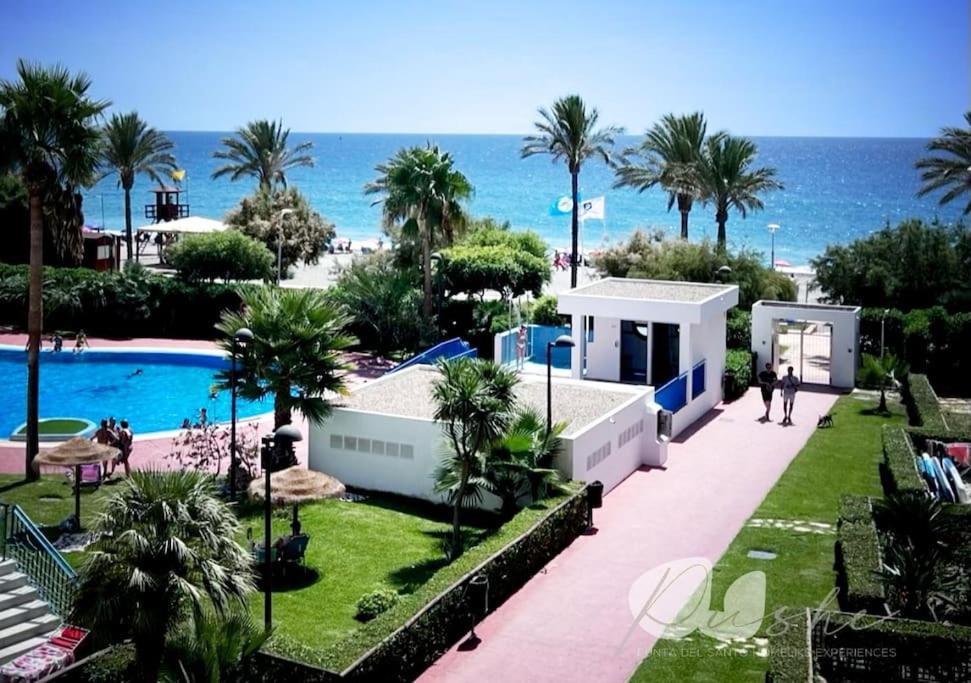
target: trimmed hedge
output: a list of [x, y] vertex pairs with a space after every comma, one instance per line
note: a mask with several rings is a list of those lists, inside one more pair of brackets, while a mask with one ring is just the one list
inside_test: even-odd
[[840, 591], [841, 605], [849, 611], [864, 611], [883, 614], [886, 596], [880, 573], [882, 562], [879, 536], [872, 515], [872, 505], [869, 497], [846, 495], [841, 498], [836, 547], [837, 586]]
[[770, 637], [768, 649], [769, 666], [765, 679], [770, 683], [813, 683], [813, 667], [811, 639], [810, 609], [781, 608], [776, 614], [778, 618], [785, 619], [786, 627], [783, 632]]
[[724, 386], [724, 400], [733, 400], [743, 395], [752, 382], [752, 354], [749, 350], [733, 349], [727, 351], [725, 363]]
[[290, 640], [274, 637], [251, 662], [247, 680], [269, 680], [282, 677], [317, 682], [354, 680], [411, 681], [470, 630], [470, 619], [467, 592], [472, 577], [481, 573], [489, 578], [489, 610], [494, 610], [572, 542], [587, 527], [586, 487], [566, 497], [551, 498], [521, 511], [494, 534], [439, 571], [413, 594], [402, 596], [396, 605], [355, 631], [326, 651], [319, 652]]
[[911, 490], [925, 490], [926, 486], [917, 469], [914, 450], [910, 435], [904, 427], [898, 426], [884, 426], [882, 434], [884, 459], [885, 483], [884, 488], [887, 493], [900, 492]]
[[908, 418], [911, 425], [936, 430], [946, 430], [947, 426], [942, 413], [937, 396], [926, 375], [918, 374], [910, 374], [902, 386], [903, 399], [908, 411]]

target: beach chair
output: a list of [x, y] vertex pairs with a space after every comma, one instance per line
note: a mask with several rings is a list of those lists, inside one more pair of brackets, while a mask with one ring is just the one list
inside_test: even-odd
[[295, 566], [302, 566], [304, 561], [307, 547], [309, 543], [309, 536], [306, 534], [299, 534], [290, 537], [286, 543], [281, 548], [277, 558], [280, 564], [282, 572], [286, 574], [288, 569]]

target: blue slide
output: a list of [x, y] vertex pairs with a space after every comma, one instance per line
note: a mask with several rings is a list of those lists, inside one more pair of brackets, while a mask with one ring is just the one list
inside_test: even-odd
[[418, 354], [390, 370], [387, 374], [393, 373], [414, 365], [430, 365], [443, 358], [447, 360], [463, 357], [477, 357], [477, 350], [460, 338], [456, 337], [438, 344]]

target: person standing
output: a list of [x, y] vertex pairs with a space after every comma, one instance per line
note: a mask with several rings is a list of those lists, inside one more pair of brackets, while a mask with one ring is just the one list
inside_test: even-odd
[[516, 341], [517, 365], [517, 370], [523, 370], [525, 361], [527, 344], [527, 328], [525, 324], [521, 324], [517, 332]]
[[764, 370], [759, 373], [758, 380], [760, 386], [762, 399], [765, 407], [765, 414], [762, 421], [770, 421], [770, 412], [773, 395], [778, 379], [777, 374], [773, 371], [771, 363], [766, 363]]
[[794, 375], [794, 368], [790, 365], [787, 369], [787, 373], [783, 378], [781, 382], [781, 387], [783, 399], [784, 418], [782, 424], [792, 424], [791, 415], [795, 396], [801, 383], [799, 378]]
[[123, 465], [126, 477], [130, 476], [129, 458], [132, 450], [133, 442], [133, 432], [130, 427], [128, 421], [123, 419], [120, 423], [120, 428], [118, 431], [118, 445], [119, 453], [112, 462], [112, 468], [109, 476], [113, 475], [114, 471], [118, 464]]

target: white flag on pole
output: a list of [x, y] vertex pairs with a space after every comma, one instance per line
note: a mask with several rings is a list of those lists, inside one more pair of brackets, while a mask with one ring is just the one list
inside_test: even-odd
[[592, 219], [605, 220], [605, 197], [601, 196], [590, 199], [581, 201], [578, 214], [579, 220], [588, 220]]

